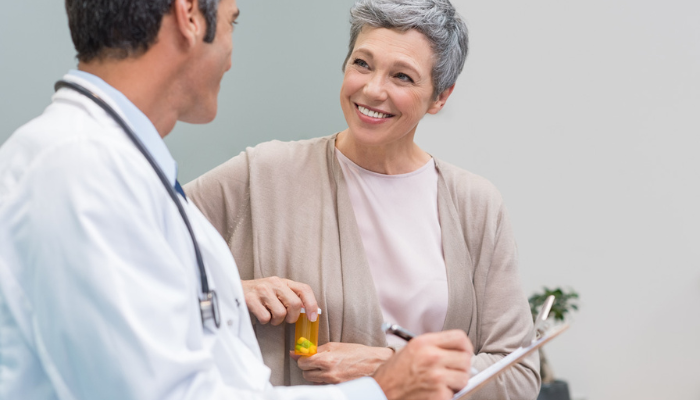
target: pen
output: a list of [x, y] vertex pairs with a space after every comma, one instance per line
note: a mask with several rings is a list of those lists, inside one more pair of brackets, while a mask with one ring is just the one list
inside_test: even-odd
[[[409, 341], [415, 337], [415, 335], [411, 333], [404, 328], [396, 324], [392, 324], [385, 321], [382, 325], [382, 330], [386, 333], [388, 333], [398, 337], [406, 341]], [[472, 377], [476, 375], [480, 372], [476, 368], [472, 367], [471, 368], [470, 372]]]
[[550, 294], [545, 300], [537, 316], [534, 321], [533, 327], [527, 335], [523, 340], [520, 347], [526, 347], [528, 346], [537, 339], [537, 334], [545, 328], [549, 313], [555, 300], [555, 296]]

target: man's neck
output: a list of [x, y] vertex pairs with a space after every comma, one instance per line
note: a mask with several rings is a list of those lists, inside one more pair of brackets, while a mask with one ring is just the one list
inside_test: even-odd
[[91, 61], [87, 63], [80, 62], [78, 66], [79, 70], [92, 74], [100, 78], [123, 94], [138, 108], [146, 115], [156, 128], [159, 134], [163, 138], [172, 131], [178, 119], [179, 114], [177, 105], [172, 100], [178, 98], [175, 93], [176, 88], [171, 79], [169, 71], [162, 69], [160, 63], [151, 61], [152, 55], [150, 51], [140, 56], [117, 60], [109, 58]]

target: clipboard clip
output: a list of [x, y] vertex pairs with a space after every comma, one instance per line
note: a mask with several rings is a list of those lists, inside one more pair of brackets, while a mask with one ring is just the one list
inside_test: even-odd
[[530, 332], [526, 335], [522, 342], [520, 346], [524, 348], [532, 344], [538, 337], [542, 335], [548, 326], [546, 322], [550, 311], [552, 306], [555, 299], [555, 295], [549, 295], [543, 304], [537, 316], [534, 321], [533, 327]]

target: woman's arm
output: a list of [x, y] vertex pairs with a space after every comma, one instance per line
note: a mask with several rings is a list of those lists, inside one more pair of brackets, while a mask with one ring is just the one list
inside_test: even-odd
[[382, 347], [373, 347], [352, 343], [346, 343], [330, 342], [318, 347], [318, 353], [309, 357], [296, 356], [290, 351], [290, 355], [297, 360], [297, 364], [303, 372], [304, 380], [315, 383], [339, 383], [367, 376], [372, 376], [381, 365], [394, 355], [394, 350]]
[[[475, 278], [475, 286], [480, 286], [477, 291], [481, 298], [478, 302], [478, 317], [479, 342], [476, 347], [478, 352], [472, 361], [475, 368], [482, 370], [499, 360], [519, 347], [524, 337], [532, 328], [532, 318], [526, 298], [522, 288], [517, 262], [517, 249], [512, 230], [505, 208], [501, 203], [495, 222], [495, 234], [490, 238], [484, 238], [480, 259], [480, 265], [476, 268], [482, 273]], [[540, 383], [539, 370], [539, 359], [537, 353], [533, 354], [505, 372], [492, 383], [482, 389], [474, 395], [473, 399], [507, 398], [512, 399], [534, 399], [537, 395]]]
[[195, 203], [200, 210], [210, 222], [219, 232], [229, 244], [239, 225], [245, 218], [247, 210], [249, 214], [249, 180], [248, 157], [246, 152], [242, 152], [238, 156], [234, 157], [184, 186], [185, 191], [189, 199]]
[[[303, 306], [308, 310], [316, 310], [318, 306], [313, 292], [309, 285], [276, 277], [269, 277], [253, 280], [252, 269], [240, 267], [253, 265], [252, 237], [251, 232], [249, 172], [248, 152], [242, 153], [187, 184], [184, 188], [188, 196], [224, 238], [229, 246], [238, 265], [248, 309], [258, 320], [261, 324], [279, 325], [283, 322], [295, 323]], [[309, 315], [312, 320], [316, 318]]]

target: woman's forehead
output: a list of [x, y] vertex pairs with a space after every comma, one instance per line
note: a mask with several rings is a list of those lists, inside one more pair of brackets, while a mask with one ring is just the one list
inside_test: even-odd
[[354, 47], [353, 52], [362, 52], [377, 58], [396, 58], [398, 62], [404, 62], [412, 64], [432, 64], [434, 53], [430, 43], [424, 34], [414, 29], [403, 31], [393, 29], [369, 27], [365, 26], [358, 36]]

